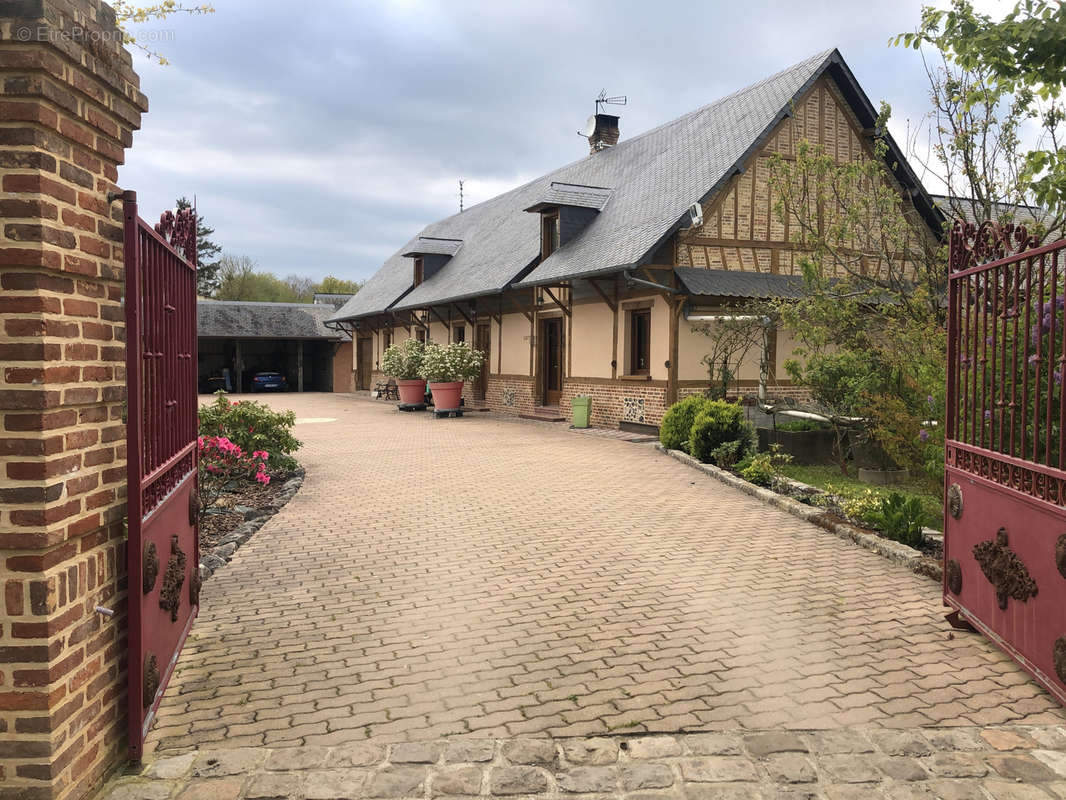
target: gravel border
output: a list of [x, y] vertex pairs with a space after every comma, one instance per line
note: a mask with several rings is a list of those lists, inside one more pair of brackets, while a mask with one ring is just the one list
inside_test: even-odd
[[807, 505], [795, 499], [753, 484], [729, 472], [712, 465], [703, 463], [682, 451], [668, 449], [658, 442], [654, 447], [661, 452], [721, 482], [821, 528], [843, 539], [852, 541], [864, 548], [876, 552], [891, 561], [905, 566], [915, 573], [932, 579], [938, 582], [942, 581], [942, 564], [911, 547], [886, 539], [859, 527], [837, 521], [825, 510]]
[[304, 481], [305, 473], [304, 468], [298, 468], [291, 477], [282, 484], [282, 490], [273, 500], [271, 505], [261, 508], [249, 508], [243, 512], [244, 522], [224, 536], [212, 547], [206, 551], [201, 551], [199, 569], [201, 581], [206, 580], [216, 571], [230, 561], [237, 550], [290, 500], [294, 497]]

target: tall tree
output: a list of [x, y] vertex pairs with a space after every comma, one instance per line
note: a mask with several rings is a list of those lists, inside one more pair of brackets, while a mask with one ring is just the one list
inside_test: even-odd
[[[215, 229], [207, 225], [202, 216], [197, 215], [197, 290], [199, 296], [209, 297], [217, 290], [219, 282], [219, 258], [222, 248], [211, 239]], [[186, 197], [177, 198], [176, 206], [179, 211], [184, 209], [191, 208], [191, 203]]]
[[358, 292], [362, 285], [360, 281], [349, 280], [338, 278], [332, 275], [326, 275], [315, 287], [315, 293], [334, 294], [354, 294]]
[[[1063, 103], [1066, 75], [1066, 6], [1058, 0], [1021, 0], [999, 22], [974, 10], [970, 0], [952, 0], [949, 10], [924, 6], [918, 31], [897, 36], [893, 42], [918, 49], [925, 43], [935, 48], [942, 63], [928, 67], [933, 105], [932, 151], [951, 195], [965, 193], [976, 202], [976, 215], [994, 219], [1004, 215], [1003, 208], [1029, 202], [1045, 209], [1037, 214], [1037, 236], [1060, 235], [1066, 215], [1066, 130]], [[1028, 144], [1022, 139], [1032, 131]]]

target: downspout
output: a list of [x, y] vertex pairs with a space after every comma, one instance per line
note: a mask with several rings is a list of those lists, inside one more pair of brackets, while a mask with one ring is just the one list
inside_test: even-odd
[[649, 287], [659, 291], [663, 291], [677, 294], [678, 290], [672, 287], [639, 278], [635, 276], [628, 270], [623, 270], [622, 275], [628, 285], [637, 284]]

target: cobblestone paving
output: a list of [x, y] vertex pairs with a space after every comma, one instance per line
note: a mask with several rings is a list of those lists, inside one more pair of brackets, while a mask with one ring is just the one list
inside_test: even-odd
[[442, 421], [350, 395], [283, 395], [266, 400], [312, 420], [297, 426], [307, 478], [298, 495], [204, 585], [202, 610], [158, 716], [148, 747], [172, 753], [195, 747], [334, 747], [358, 742], [431, 740], [458, 734], [495, 738], [749, 729], [919, 728], [929, 726], [1062, 725], [1064, 711], [1003, 654], [979, 635], [949, 632], [936, 584], [697, 473], [647, 446], [475, 414]]
[[479, 737], [389, 745], [371, 740], [337, 747], [251, 748], [194, 751], [183, 755], [161, 757], [146, 766], [141, 776], [113, 781], [101, 800], [197, 800], [273, 800], [277, 798], [344, 800], [359, 798], [431, 798], [448, 796], [608, 798], [660, 798], [762, 800], [858, 800], [938, 798], [945, 800], [1017, 800], [1066, 798], [1066, 726], [1010, 729], [942, 728], [906, 732], [883, 729], [853, 729], [811, 732], [710, 733], [668, 736], [496, 740]]

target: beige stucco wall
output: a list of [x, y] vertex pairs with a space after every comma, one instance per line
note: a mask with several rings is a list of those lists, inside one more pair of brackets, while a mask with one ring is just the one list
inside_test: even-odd
[[611, 361], [615, 359], [612, 334], [613, 312], [606, 304], [597, 302], [574, 305], [572, 312], [571, 363], [570, 375], [584, 377], [610, 378], [612, 374]]
[[502, 356], [502, 360], [493, 359], [495, 364], [499, 364], [498, 372], [504, 374], [529, 375], [530, 323], [526, 316], [520, 313], [512, 313], [502, 315], [502, 325], [498, 340]]
[[[713, 330], [714, 323], [705, 324], [688, 322], [682, 317], [679, 322], [679, 380], [707, 380], [709, 376], [707, 364], [700, 363], [705, 356], [713, 350], [713, 341], [711, 337], [698, 331], [697, 328], [709, 328]], [[756, 343], [748, 352], [741, 364], [739, 380], [759, 380], [761, 343]], [[728, 309], [722, 309], [723, 314]]]

